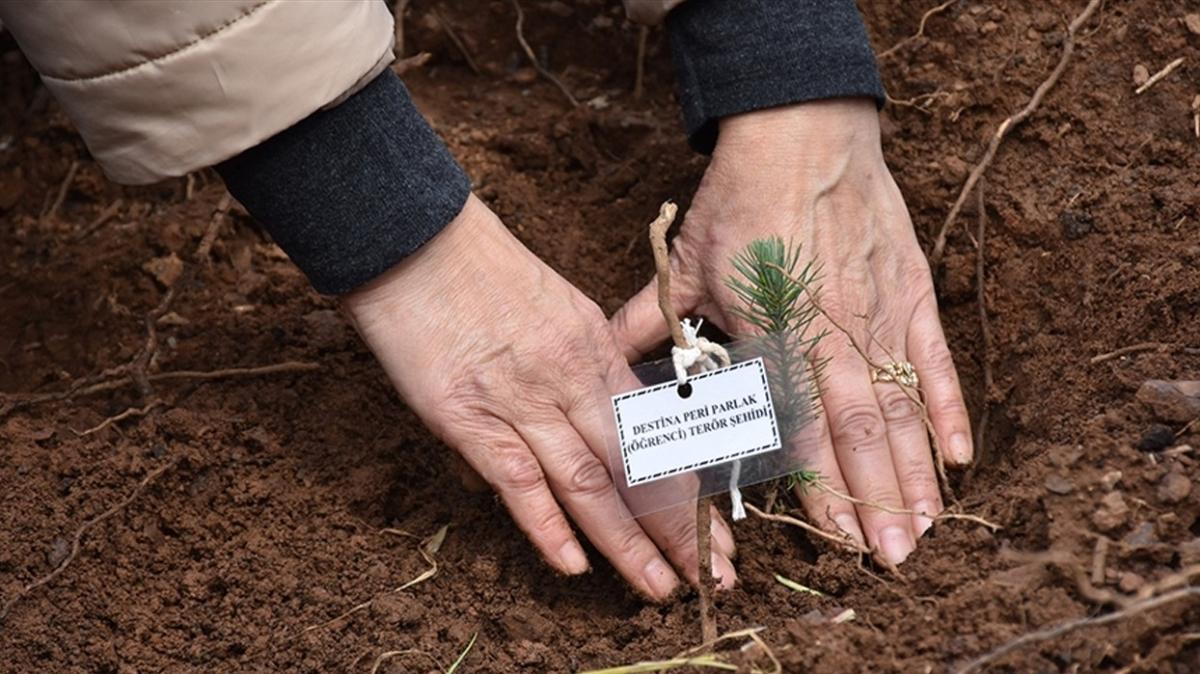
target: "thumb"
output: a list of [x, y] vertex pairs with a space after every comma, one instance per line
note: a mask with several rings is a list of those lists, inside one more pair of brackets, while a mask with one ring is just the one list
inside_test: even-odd
[[[670, 329], [658, 304], [658, 281], [655, 277], [613, 315], [608, 322], [616, 343], [628, 362], [634, 362], [670, 337]], [[671, 287], [671, 302], [676, 313], [681, 319], [692, 311], [696, 303], [695, 293], [681, 293], [682, 288], [677, 280]]]

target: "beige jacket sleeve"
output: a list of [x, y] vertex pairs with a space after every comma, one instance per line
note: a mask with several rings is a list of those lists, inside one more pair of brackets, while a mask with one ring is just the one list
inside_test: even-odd
[[630, 20], [640, 23], [653, 25], [662, 22], [668, 12], [676, 6], [680, 4], [685, 0], [624, 0], [626, 11]]
[[0, 3], [0, 18], [77, 127], [93, 155], [113, 181], [142, 185], [217, 163], [254, 146], [367, 83], [392, 61], [393, 25], [391, 15], [382, 0], [27, 0]]

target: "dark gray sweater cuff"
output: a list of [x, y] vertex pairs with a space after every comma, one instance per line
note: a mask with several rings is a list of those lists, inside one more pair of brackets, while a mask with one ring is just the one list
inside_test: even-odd
[[853, 0], [688, 0], [668, 15], [667, 23], [680, 91], [684, 120], [692, 148], [710, 154], [716, 143], [719, 119], [728, 115], [805, 101], [841, 97], [874, 97], [882, 106], [884, 92], [868, 37]]
[[470, 180], [414, 106], [404, 85], [394, 73], [387, 69], [364, 88], [331, 109], [319, 111], [259, 145], [217, 166], [230, 192], [259, 220], [320, 293], [347, 293], [383, 273], [437, 234], [460, 212], [470, 191]]

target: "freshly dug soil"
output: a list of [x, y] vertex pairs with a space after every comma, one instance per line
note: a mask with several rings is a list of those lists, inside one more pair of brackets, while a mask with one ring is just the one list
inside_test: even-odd
[[[384, 651], [381, 672], [441, 671], [479, 634], [460, 672], [561, 672], [672, 656], [699, 641], [695, 595], [654, 606], [635, 597], [595, 553], [592, 574], [560, 578], [541, 562], [492, 495], [462, 489], [449, 453], [406, 409], [330, 300], [319, 296], [241, 210], [219, 221], [209, 263], [190, 262], [225, 191], [210, 171], [143, 189], [109, 184], [7, 35], [0, 47], [0, 392], [53, 393], [130, 361], [146, 342], [145, 319], [175, 282], [178, 296], [157, 323], [157, 354], [147, 372], [253, 367], [288, 361], [318, 363], [319, 370], [211, 380], [152, 380], [149, 399], [136, 384], [0, 412], [0, 602], [64, 561], [78, 527], [125, 499], [151, 470], [172, 464], [123, 509], [86, 531], [78, 555], [56, 578], [18, 601], [0, 628], [0, 672], [368, 671]], [[986, 178], [986, 307], [994, 342], [984, 354], [975, 288], [975, 197], [951, 230], [948, 255], [937, 279], [945, 325], [975, 419], [988, 409], [986, 443], [976, 467], [952, 477], [963, 507], [1004, 527], [995, 533], [966, 521], [940, 522], [903, 567], [903, 582], [782, 526], [752, 519], [738, 525], [740, 586], [717, 599], [721, 631], [757, 626], [788, 672], [945, 672], [1030, 630], [1111, 610], [1085, 597], [1072, 568], [1091, 574], [1098, 539], [1110, 541], [1097, 578], [1103, 590], [1132, 592], [1200, 561], [1200, 454], [1200, 433], [1156, 415], [1133, 397], [1144, 379], [1200, 379], [1200, 140], [1192, 132], [1200, 37], [1188, 31], [1183, 2], [1108, 2], [1081, 32], [1074, 58], [1037, 113], [1006, 140]], [[665, 198], [687, 202], [706, 164], [682, 141], [665, 36], [650, 32], [645, 96], [632, 97], [637, 36], [613, 0], [524, 1], [528, 41], [587, 106], [573, 110], [559, 91], [529, 69], [517, 43], [510, 2], [441, 3], [417, 0], [406, 18], [407, 52], [430, 51], [432, 61], [406, 76], [415, 97], [475, 181], [476, 190], [531, 249], [611, 312], [653, 272], [643, 228]], [[923, 33], [880, 63], [893, 102], [883, 110], [886, 155], [927, 245], [1000, 121], [1020, 108], [1059, 60], [1065, 26], [1084, 0], [1021, 3], [966, 0], [930, 17]], [[1020, 648], [993, 672], [1200, 672], [1200, 602], [1192, 600]], [[923, 12], [937, 3], [860, 1], [878, 52], [915, 33]], [[402, 592], [389, 592], [428, 568], [418, 546], [447, 524], [434, 578]], [[1180, 56], [1186, 64], [1142, 95], [1134, 95], [1134, 66], [1153, 72]], [[433, 12], [435, 3], [482, 71], [473, 73]], [[156, 399], [163, 405], [81, 436], [106, 418]], [[824, 591], [828, 599], [793, 592], [773, 580], [777, 573]], [[1166, 345], [1094, 363], [1093, 356], [1146, 341]], [[1168, 423], [1156, 453], [1136, 448], [1155, 423]], [[827, 618], [849, 607], [858, 619], [835, 626]], [[78, 166], [56, 210], [53, 205], [73, 162]], [[1062, 562], [1047, 565], [1032, 556], [1052, 550]], [[983, 391], [983, 362], [994, 372], [994, 386]], [[415, 538], [379, 533], [386, 526], [410, 531]], [[374, 597], [368, 608], [325, 624]]]

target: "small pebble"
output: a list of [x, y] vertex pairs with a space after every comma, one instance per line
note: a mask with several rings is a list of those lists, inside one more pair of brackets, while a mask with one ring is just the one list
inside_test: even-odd
[[1130, 572], [1125, 572], [1120, 575], [1118, 582], [1118, 587], [1122, 592], [1131, 593], [1135, 592], [1145, 585], [1145, 581], [1143, 577], [1138, 574]]
[[1155, 531], [1154, 525], [1150, 522], [1144, 522], [1139, 525], [1129, 534], [1125, 537], [1124, 542], [1131, 547], [1136, 548], [1144, 547], [1152, 545], [1158, 541]]
[[1112, 491], [1124, 476], [1121, 470], [1114, 470], [1106, 473], [1101, 479], [1100, 484], [1107, 491]]
[[1142, 434], [1136, 446], [1140, 450], [1148, 452], [1155, 452], [1160, 451], [1170, 446], [1174, 442], [1175, 438], [1174, 432], [1172, 428], [1163, 424], [1156, 423], [1150, 425]]
[[1048, 492], [1059, 495], [1065, 495], [1073, 491], [1074, 485], [1069, 479], [1057, 474], [1051, 474], [1046, 477], [1044, 484]]
[[1133, 67], [1132, 76], [1133, 84], [1139, 87], [1147, 82], [1150, 76], [1147, 67], [1141, 64], [1138, 64]]
[[1180, 503], [1190, 495], [1192, 488], [1191, 480], [1181, 472], [1173, 471], [1164, 476], [1160, 483], [1158, 489], [1158, 497], [1164, 502], [1170, 504]]
[[1137, 400], [1150, 408], [1158, 420], [1182, 424], [1190, 422], [1200, 416], [1200, 381], [1172, 380], [1156, 380], [1152, 379], [1144, 382], [1139, 388], [1136, 394]]
[[70, 542], [63, 538], [58, 537], [53, 540], [50, 549], [47, 554], [47, 562], [52, 568], [56, 568], [66, 559], [70, 552], [71, 546]]

